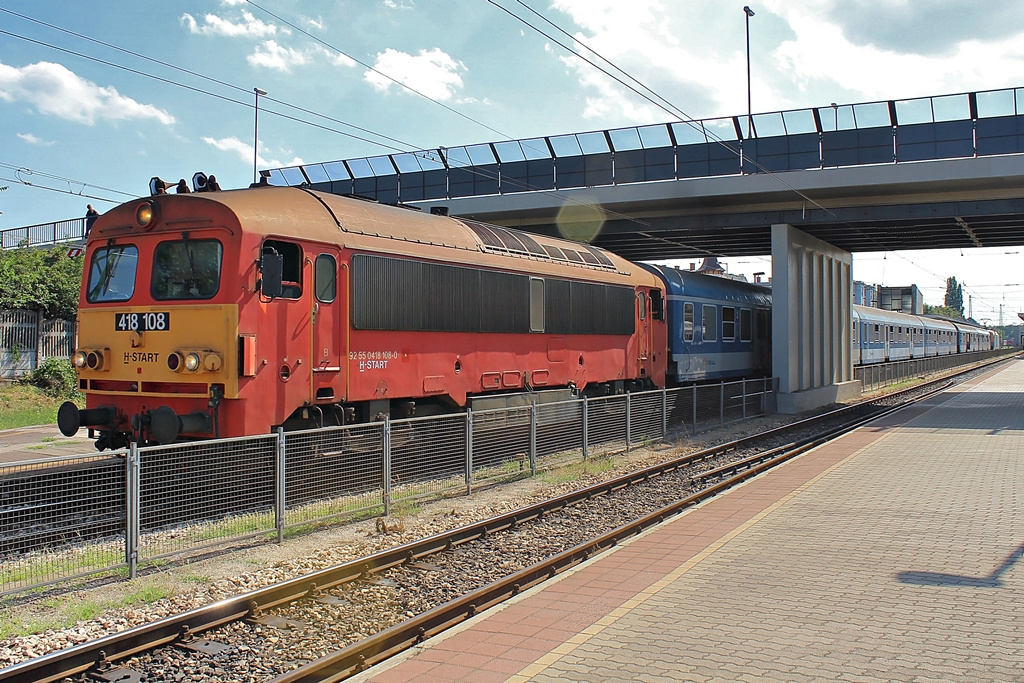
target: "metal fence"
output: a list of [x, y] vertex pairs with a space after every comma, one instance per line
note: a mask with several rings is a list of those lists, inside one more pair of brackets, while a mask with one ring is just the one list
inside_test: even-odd
[[135, 576], [140, 566], [239, 545], [283, 540], [285, 536], [336, 521], [403, 513], [423, 500], [472, 493], [476, 488], [599, 457], [608, 457], [681, 431], [687, 434], [774, 411], [776, 380], [763, 379], [623, 395], [296, 432], [123, 450], [105, 454], [58, 458], [0, 466], [0, 595], [95, 575]]
[[964, 354], [947, 355], [855, 367], [854, 378], [861, 381], [863, 390], [868, 391], [904, 381], [948, 370], [968, 364], [1018, 352], [1018, 349], [996, 349], [998, 350], [981, 351]]
[[69, 359], [74, 348], [74, 322], [66, 320], [44, 320], [40, 312], [25, 310], [1, 310], [0, 315], [0, 378], [9, 379], [29, 373], [48, 357]]
[[85, 218], [75, 218], [28, 226], [12, 228], [0, 230], [0, 248], [4, 249], [25, 248], [84, 242], [85, 236]]

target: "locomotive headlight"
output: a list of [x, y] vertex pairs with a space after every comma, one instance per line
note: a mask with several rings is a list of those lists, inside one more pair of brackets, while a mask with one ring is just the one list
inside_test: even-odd
[[104, 357], [102, 352], [97, 350], [91, 350], [86, 356], [86, 364], [90, 370], [102, 370], [104, 362]]
[[184, 364], [186, 369], [191, 372], [198, 370], [201, 364], [201, 359], [198, 353], [194, 352], [189, 352], [184, 359]]
[[87, 353], [81, 350], [78, 350], [73, 354], [72, 359], [73, 364], [76, 368], [81, 369], [85, 367], [87, 363]]
[[140, 203], [136, 210], [135, 217], [137, 225], [142, 228], [146, 228], [151, 227], [155, 217], [155, 212], [154, 205], [147, 201]]
[[174, 372], [181, 372], [185, 363], [185, 359], [181, 352], [177, 351], [173, 351], [167, 358], [167, 365], [170, 370]]

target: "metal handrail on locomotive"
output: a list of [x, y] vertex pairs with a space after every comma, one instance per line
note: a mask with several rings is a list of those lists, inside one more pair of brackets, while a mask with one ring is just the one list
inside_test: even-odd
[[78, 347], [73, 356], [86, 409], [65, 402], [57, 413], [60, 430], [68, 436], [87, 426], [100, 448], [259, 434], [279, 428], [300, 429], [475, 409], [492, 409], [665, 387], [687, 382], [770, 375], [770, 291], [767, 287], [634, 262], [587, 244], [296, 187], [264, 186], [241, 190], [156, 195], [127, 202], [98, 218], [89, 234], [78, 321]]

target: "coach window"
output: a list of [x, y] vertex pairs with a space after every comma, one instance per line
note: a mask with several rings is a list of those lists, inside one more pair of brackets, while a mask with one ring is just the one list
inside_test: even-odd
[[218, 240], [193, 240], [188, 238], [188, 233], [184, 233], [181, 240], [160, 242], [154, 251], [151, 287], [151, 294], [155, 300], [176, 300], [209, 299], [218, 293], [223, 249]]
[[329, 303], [334, 301], [336, 297], [337, 285], [337, 271], [335, 258], [331, 255], [327, 254], [321, 254], [317, 256], [315, 268], [315, 289], [316, 297], [320, 302]]
[[299, 299], [302, 293], [302, 252], [300, 246], [294, 243], [275, 240], [265, 240], [262, 251], [266, 253], [278, 253], [282, 258], [282, 298]]
[[718, 323], [717, 308], [712, 305], [702, 305], [702, 337], [703, 341], [710, 342], [717, 341], [718, 336]]
[[539, 278], [530, 278], [530, 332], [544, 332], [545, 328], [545, 297], [544, 280]]
[[138, 261], [138, 249], [131, 245], [118, 245], [98, 248], [94, 251], [89, 268], [88, 283], [86, 293], [87, 301], [91, 303], [129, 300], [134, 292], [136, 272]]
[[732, 307], [722, 307], [722, 337], [723, 341], [735, 341], [735, 309]]
[[685, 303], [684, 306], [683, 339], [688, 342], [692, 342], [694, 337], [694, 305], [691, 303]]

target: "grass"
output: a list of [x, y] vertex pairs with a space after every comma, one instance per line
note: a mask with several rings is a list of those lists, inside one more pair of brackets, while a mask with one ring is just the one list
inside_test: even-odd
[[[6, 429], [55, 423], [57, 411], [64, 399], [48, 396], [40, 389], [33, 386], [17, 383], [0, 382], [0, 429]], [[75, 402], [84, 407], [84, 397], [77, 397]]]
[[585, 475], [596, 474], [608, 471], [616, 467], [613, 459], [609, 457], [597, 457], [548, 470], [541, 475], [544, 481], [554, 484], [564, 483], [574, 481]]
[[44, 610], [32, 611], [4, 610], [0, 615], [0, 639], [22, 636], [44, 632], [49, 629], [57, 630], [71, 627], [81, 622], [94, 620], [105, 611], [142, 604], [149, 604], [174, 595], [172, 586], [151, 579], [134, 581], [126, 585], [124, 592], [115, 598], [95, 599], [84, 599], [80, 596], [62, 596], [48, 599], [39, 604]]

